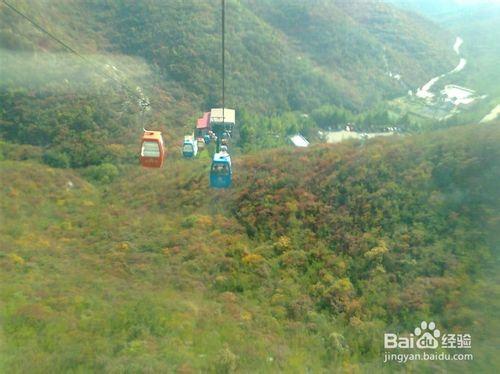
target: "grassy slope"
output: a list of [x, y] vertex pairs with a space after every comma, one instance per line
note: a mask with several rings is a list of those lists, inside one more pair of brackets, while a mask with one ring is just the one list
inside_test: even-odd
[[[497, 285], [491, 274], [498, 273], [498, 196], [500, 132], [497, 127], [464, 128], [415, 138], [378, 140], [363, 149], [355, 144], [298, 151], [280, 150], [236, 160], [236, 187], [227, 193], [207, 190], [207, 164], [202, 160], [191, 162], [170, 160], [161, 172], [131, 167], [122, 170], [119, 179], [108, 185], [91, 185], [74, 172], [56, 170], [27, 162], [1, 161], [2, 199], [1, 254], [0, 261], [3, 339], [0, 367], [3, 371], [36, 372], [80, 370], [133, 371], [166, 371], [229, 370], [234, 367], [246, 371], [345, 369], [373, 371], [381, 368], [381, 336], [387, 330], [407, 331], [424, 318], [431, 318], [448, 331], [473, 332], [474, 367], [449, 364], [448, 369], [491, 370], [499, 365], [492, 350], [495, 346]], [[412, 365], [416, 369], [436, 370], [432, 367]]]

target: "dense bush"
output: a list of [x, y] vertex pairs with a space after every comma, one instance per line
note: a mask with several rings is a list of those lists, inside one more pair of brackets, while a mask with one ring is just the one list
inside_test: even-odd
[[472, 282], [475, 274], [492, 259], [491, 231], [498, 219], [500, 192], [497, 185], [500, 177], [498, 145], [500, 141], [498, 129], [484, 126], [480, 129], [455, 129], [455, 135], [450, 132], [402, 140], [378, 140], [370, 146], [357, 149], [351, 146], [321, 147], [304, 152], [277, 152], [246, 161], [243, 172], [236, 183], [246, 186], [237, 196], [234, 212], [253, 238], [265, 238], [288, 250], [280, 256], [280, 263], [307, 284], [319, 308], [347, 318], [376, 319], [405, 324], [409, 315], [424, 315], [430, 308], [436, 315], [443, 315], [453, 304], [451, 297], [445, 295], [435, 286], [447, 287], [447, 295], [457, 292], [465, 280]]
[[103, 164], [89, 167], [85, 169], [83, 173], [89, 179], [101, 183], [106, 184], [112, 182], [119, 174], [119, 170], [115, 165], [107, 163]]

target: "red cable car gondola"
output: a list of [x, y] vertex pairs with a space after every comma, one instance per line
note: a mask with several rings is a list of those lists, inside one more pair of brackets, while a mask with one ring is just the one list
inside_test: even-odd
[[165, 153], [164, 145], [162, 135], [160, 131], [154, 131], [144, 130], [142, 138], [141, 147], [140, 162], [143, 167], [156, 168], [161, 168], [163, 164]]

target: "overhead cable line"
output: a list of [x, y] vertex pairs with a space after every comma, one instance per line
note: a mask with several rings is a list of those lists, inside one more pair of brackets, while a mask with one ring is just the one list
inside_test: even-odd
[[222, 117], [224, 123], [225, 117], [225, 64], [225, 0], [221, 0], [222, 4], [222, 58]]
[[149, 101], [147, 100], [121, 81], [117, 79], [113, 76], [105, 72], [101, 67], [91, 60], [81, 54], [73, 48], [53, 34], [47, 30], [35, 21], [23, 13], [18, 9], [14, 6], [5, 0], [1, 0], [7, 7], [30, 23], [37, 29], [42, 32], [61, 45], [69, 51], [100, 70], [100, 71], [96, 72], [107, 78], [112, 80], [129, 93], [139, 99], [139, 104], [144, 111], [144, 107], [149, 107]]

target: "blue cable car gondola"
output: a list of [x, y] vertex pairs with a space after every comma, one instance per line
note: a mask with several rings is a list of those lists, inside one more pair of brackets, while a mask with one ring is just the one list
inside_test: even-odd
[[182, 153], [185, 158], [193, 158], [197, 156], [198, 150], [198, 145], [196, 139], [193, 138], [195, 137], [185, 137], [185, 138], [182, 149]]
[[232, 171], [231, 160], [230, 155], [226, 152], [218, 152], [220, 153], [215, 153], [213, 159], [211, 167], [210, 178], [210, 186], [214, 188], [230, 188], [232, 181]]

